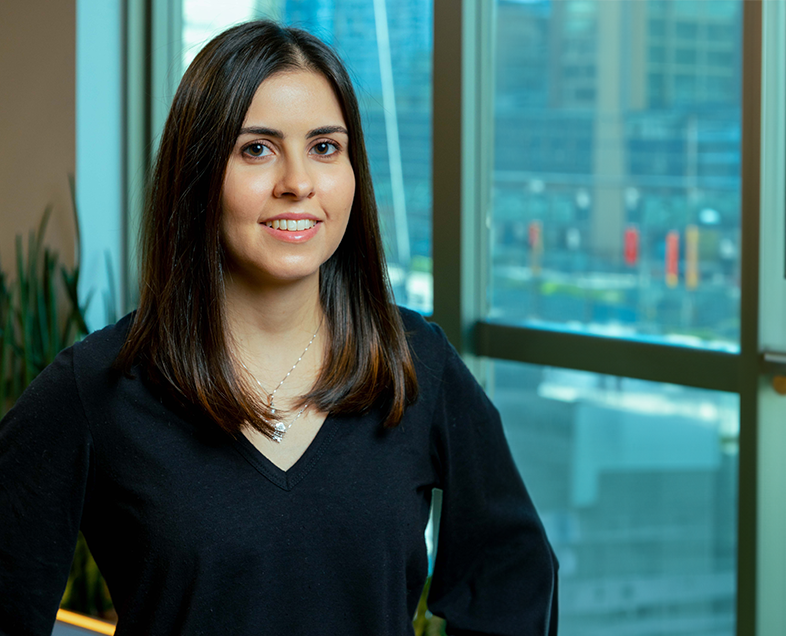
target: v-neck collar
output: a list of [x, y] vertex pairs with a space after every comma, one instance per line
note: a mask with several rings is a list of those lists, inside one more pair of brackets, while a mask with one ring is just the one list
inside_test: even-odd
[[278, 467], [259, 450], [246, 436], [241, 433], [234, 439], [233, 447], [261, 474], [273, 484], [286, 491], [290, 491], [311, 471], [325, 451], [338, 430], [338, 420], [329, 413], [314, 438], [299, 459], [286, 471]]

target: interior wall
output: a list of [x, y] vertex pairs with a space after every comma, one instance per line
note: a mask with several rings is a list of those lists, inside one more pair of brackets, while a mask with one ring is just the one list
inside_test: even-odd
[[73, 264], [74, 232], [68, 176], [75, 173], [75, 68], [76, 46], [76, 0], [0, 0], [0, 85], [2, 89], [0, 100], [0, 262], [6, 272], [13, 271], [15, 235], [22, 233], [26, 240], [28, 231], [36, 227], [46, 206], [50, 204], [54, 207], [47, 232], [48, 244], [59, 252], [62, 263]]

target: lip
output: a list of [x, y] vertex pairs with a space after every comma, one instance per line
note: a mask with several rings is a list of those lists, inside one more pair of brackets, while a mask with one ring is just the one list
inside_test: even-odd
[[263, 224], [277, 220], [311, 220], [319, 222], [321, 220], [315, 216], [307, 213], [302, 213], [290, 212], [267, 218], [260, 221]]
[[[307, 215], [301, 215], [286, 214], [273, 217], [260, 224], [264, 231], [268, 233], [277, 240], [288, 243], [301, 243], [306, 242], [315, 236], [322, 224], [319, 220]], [[308, 229], [297, 231], [280, 230], [269, 227], [265, 224], [267, 221], [282, 220], [304, 220], [307, 219], [317, 221], [316, 225]]]

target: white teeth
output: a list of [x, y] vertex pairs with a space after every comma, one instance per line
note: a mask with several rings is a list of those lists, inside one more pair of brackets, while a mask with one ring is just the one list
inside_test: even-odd
[[313, 228], [318, 223], [316, 221], [308, 219], [294, 220], [288, 220], [280, 219], [282, 220], [266, 221], [265, 225], [273, 229], [277, 229], [287, 231], [301, 231]]

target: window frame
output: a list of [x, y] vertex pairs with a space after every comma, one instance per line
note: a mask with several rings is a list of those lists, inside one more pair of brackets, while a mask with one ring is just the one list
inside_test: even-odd
[[[760, 0], [743, 1], [743, 34], [741, 244], [740, 352], [732, 353], [645, 343], [639, 341], [496, 324], [486, 320], [484, 283], [487, 279], [493, 130], [492, 110], [494, 66], [493, 53], [494, 1], [462, 0], [460, 12], [452, 0], [434, 0], [433, 183], [433, 224], [441, 230], [433, 233], [434, 318], [482, 382], [486, 379], [484, 359], [494, 358], [737, 393], [740, 399], [739, 470], [737, 530], [737, 635], [757, 633], [757, 492], [758, 396], [760, 376], [766, 371], [759, 352], [759, 255], [761, 148], [761, 64], [762, 8]], [[461, 210], [460, 223], [456, 223], [455, 210]]]

